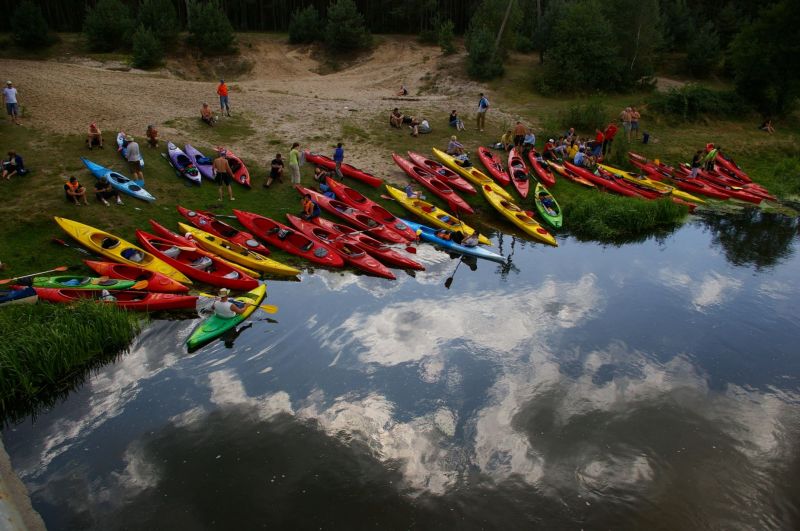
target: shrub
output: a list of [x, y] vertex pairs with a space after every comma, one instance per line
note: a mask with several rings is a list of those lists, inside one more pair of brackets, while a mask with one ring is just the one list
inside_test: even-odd
[[197, 0], [189, 0], [189, 42], [198, 48], [204, 55], [214, 55], [230, 53], [235, 51], [235, 37], [232, 26], [218, 0], [211, 0], [202, 3]]
[[119, 0], [99, 0], [93, 9], [89, 10], [85, 19], [83, 29], [90, 49], [97, 51], [110, 51], [129, 46], [133, 29], [133, 21], [128, 7]]
[[133, 37], [133, 49], [132, 66], [139, 68], [151, 68], [160, 64], [163, 58], [164, 52], [161, 42], [152, 30], [140, 25]]
[[319, 14], [314, 5], [310, 5], [305, 8], [296, 10], [293, 14], [288, 29], [290, 43], [311, 43], [319, 39], [321, 35], [321, 23]]
[[418, 38], [421, 43], [428, 44], [437, 44], [439, 39], [439, 35], [440, 23], [438, 16], [432, 18], [429, 22], [428, 26], [422, 29], [419, 34]]
[[579, 102], [571, 105], [565, 110], [559, 113], [559, 119], [561, 124], [565, 124], [569, 127], [573, 127], [579, 131], [594, 132], [596, 128], [603, 130], [608, 123], [609, 119], [607, 109], [599, 99], [591, 99], [581, 103]]
[[14, 13], [11, 20], [12, 30], [12, 38], [17, 45], [23, 46], [29, 48], [40, 48], [48, 46], [53, 42], [49, 32], [47, 23], [42, 13], [41, 8], [30, 0], [24, 0], [19, 6]]
[[743, 109], [747, 110], [747, 106], [736, 93], [729, 91], [717, 91], [693, 84], [688, 84], [680, 88], [674, 88], [664, 93], [657, 93], [650, 97], [648, 101], [651, 110], [668, 117], [676, 117], [686, 121], [696, 121], [705, 117], [730, 118], [741, 116]]
[[353, 0], [333, 0], [328, 9], [328, 20], [325, 31], [325, 41], [330, 50], [337, 52], [348, 51], [367, 48], [371, 45], [371, 36], [366, 28], [363, 16], [358, 10]]
[[151, 31], [153, 36], [157, 39], [164, 45], [172, 45], [177, 41], [180, 25], [175, 8], [171, 0], [144, 0], [140, 8], [138, 16], [138, 24]]
[[445, 55], [450, 55], [456, 52], [456, 49], [454, 39], [454, 25], [453, 21], [448, 19], [439, 25], [438, 38], [438, 44]]
[[699, 31], [693, 35], [687, 46], [686, 68], [693, 76], [700, 77], [707, 77], [715, 68], [721, 58], [721, 53], [719, 37], [712, 24], [708, 23]]
[[481, 80], [486, 80], [495, 78], [503, 74], [504, 70], [501, 58], [495, 49], [493, 36], [489, 32], [483, 25], [470, 30], [467, 40], [468, 60], [468, 72], [471, 77]]
[[527, 36], [528, 35], [518, 34], [516, 40], [515, 47], [518, 52], [525, 53], [530, 53], [535, 50], [534, 41], [531, 37]]

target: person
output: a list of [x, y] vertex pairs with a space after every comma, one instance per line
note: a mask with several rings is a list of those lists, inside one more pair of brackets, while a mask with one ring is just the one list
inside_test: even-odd
[[293, 184], [300, 184], [301, 180], [300, 170], [299, 166], [300, 160], [300, 154], [298, 149], [300, 145], [298, 142], [294, 142], [292, 145], [289, 156], [289, 165], [291, 173], [291, 180]]
[[461, 240], [461, 245], [468, 247], [476, 247], [479, 243], [480, 234], [477, 230], [473, 230], [471, 234]]
[[597, 157], [601, 156], [603, 144], [605, 140], [605, 136], [603, 131], [596, 129], [596, 133], [595, 140], [591, 144], [591, 156]]
[[534, 148], [535, 142], [535, 136], [533, 132], [529, 130], [526, 134], [523, 140], [523, 145], [522, 147], [524, 151], [527, 151]]
[[540, 196], [540, 200], [542, 205], [547, 211], [551, 215], [556, 215], [557, 213], [555, 200], [554, 200], [553, 196], [548, 193], [546, 193]]
[[[137, 263], [141, 263], [145, 257], [140, 250], [132, 248], [126, 248], [121, 251], [120, 254], [124, 259]], [[102, 246], [106, 248], [111, 248], [119, 244], [119, 240], [111, 238], [105, 238], [103, 242]], [[110, 240], [111, 247], [105, 247], [106, 240]]]
[[2, 179], [6, 180], [10, 180], [11, 177], [15, 175], [23, 175], [27, 173], [25, 169], [22, 157], [13, 150], [8, 152], [8, 159], [2, 163]]
[[513, 147], [513, 143], [514, 139], [513, 136], [513, 132], [510, 128], [506, 133], [501, 136], [500, 143], [504, 151], [509, 151]]
[[115, 198], [116, 204], [123, 205], [119, 192], [114, 189], [113, 188], [105, 176], [95, 181], [95, 195], [98, 201], [102, 202], [106, 206], [110, 205], [107, 199], [111, 198]]
[[458, 115], [457, 110], [453, 109], [451, 112], [449, 118], [449, 126], [456, 128], [457, 132], [466, 129], [463, 122]]
[[602, 155], [605, 157], [608, 152], [609, 151], [614, 138], [618, 130], [617, 125], [612, 121], [606, 128], [604, 132], [604, 139], [602, 145]]
[[566, 132], [564, 136], [567, 141], [568, 142], [570, 142], [577, 138], [576, 137], [575, 129], [574, 127], [570, 127]]
[[570, 142], [566, 152], [566, 159], [573, 160], [579, 149], [579, 143], [574, 136]]
[[640, 114], [635, 107], [631, 107], [631, 111], [630, 115], [631, 119], [630, 121], [631, 129], [631, 133], [634, 138], [638, 139], [639, 132], [639, 128]]
[[344, 152], [343, 145], [340, 141], [336, 147], [333, 154], [333, 159], [335, 163], [335, 172], [339, 179], [343, 181], [344, 177], [341, 170], [341, 166], [343, 162], [344, 156]]
[[585, 165], [586, 161], [586, 157], [584, 148], [580, 147], [573, 160], [573, 163], [577, 166], [583, 167]]
[[282, 184], [283, 182], [282, 178], [284, 170], [284, 162], [281, 153], [277, 153], [272, 161], [271, 160], [270, 166], [271, 166], [269, 175], [263, 187], [269, 187], [275, 179]]
[[702, 164], [702, 159], [703, 157], [702, 150], [697, 150], [692, 159], [691, 164], [691, 170], [690, 177], [694, 179], [698, 178], [698, 174]]
[[102, 149], [104, 147], [103, 145], [102, 132], [94, 121], [89, 124], [86, 143], [89, 150], [91, 150], [95, 144]]
[[555, 145], [555, 140], [552, 138], [550, 138], [543, 148], [542, 155], [543, 159], [555, 161], [556, 159], [554, 151]]
[[632, 112], [631, 107], [626, 107], [620, 114], [619, 121], [622, 122], [626, 137], [629, 142], [631, 138], [631, 124]]
[[221, 288], [218, 293], [219, 295], [219, 300], [215, 300], [212, 304], [211, 308], [216, 316], [225, 319], [229, 319], [241, 314], [245, 311], [244, 303], [239, 303], [229, 300], [230, 289], [225, 288]]
[[566, 141], [564, 137], [560, 137], [553, 149], [555, 156], [562, 159], [566, 156], [567, 150], [567, 146]]
[[713, 172], [715, 168], [715, 160], [718, 152], [721, 148], [715, 147], [713, 143], [707, 144], [707, 153], [702, 161], [705, 166], [705, 169], [710, 172]]
[[446, 151], [447, 154], [454, 155], [460, 155], [464, 154], [464, 147], [457, 139], [457, 135], [452, 135], [448, 144]]
[[215, 119], [208, 103], [204, 102], [201, 108], [201, 120], [210, 126], [214, 127]]
[[399, 112], [399, 108], [395, 107], [390, 114], [389, 122], [391, 127], [400, 128], [403, 123], [403, 115]]
[[125, 135], [125, 141], [128, 143], [125, 145], [126, 153], [126, 158], [128, 162], [131, 173], [132, 172], [134, 179], [144, 180], [142, 168], [140, 149], [138, 144], [131, 135]]
[[302, 211], [301, 215], [302, 219], [309, 221], [315, 218], [320, 216], [321, 210], [318, 204], [313, 201], [310, 194], [305, 194], [301, 201]]
[[78, 181], [76, 177], [72, 176], [68, 180], [64, 185], [64, 189], [67, 200], [73, 201], [76, 206], [80, 206], [81, 202], [85, 205], [89, 205], [86, 196], [86, 190]]
[[397, 96], [404, 96], [408, 95], [408, 91], [404, 84], [401, 84], [400, 90], [398, 91]]
[[225, 83], [224, 79], [220, 79], [220, 82], [217, 88], [217, 93], [219, 97], [220, 105], [220, 112], [222, 116], [226, 111], [229, 118], [230, 116], [230, 110], [229, 103], [228, 88]]
[[527, 132], [527, 128], [523, 125], [521, 121], [517, 121], [513, 131], [513, 144], [516, 149], [521, 149], [524, 141], [525, 136]]
[[218, 154], [218, 157], [214, 159], [212, 165], [219, 194], [218, 201], [223, 201], [223, 187], [227, 186], [230, 201], [236, 200], [233, 195], [231, 186], [233, 171], [230, 166], [227, 156], [227, 150], [221, 149]]
[[158, 140], [159, 132], [152, 123], [147, 126], [146, 135], [147, 141], [150, 148], [156, 148], [158, 145]]
[[3, 90], [3, 97], [7, 112], [10, 117], [12, 122], [20, 126], [19, 117], [19, 109], [17, 89], [13, 85], [12, 81], [8, 80], [6, 86]]
[[332, 199], [336, 199], [336, 195], [330, 187], [328, 183], [328, 179], [332, 177], [329, 172], [324, 171], [319, 167], [315, 167], [314, 173], [314, 179], [319, 183], [318, 186], [320, 192], [325, 196]]
[[100, 300], [104, 302], [114, 302], [117, 300], [115, 296], [110, 293], [108, 289], [102, 289], [100, 295]]
[[485, 125], [485, 117], [490, 105], [488, 98], [483, 93], [479, 93], [479, 98], [477, 114], [477, 127], [479, 131], [483, 132]]
[[414, 190], [410, 182], [409, 181], [406, 185], [404, 190], [407, 198], [412, 199], [424, 199], [424, 196], [418, 191]]
[[426, 134], [431, 132], [431, 128], [428, 121], [424, 118], [420, 121], [418, 121], [414, 118], [412, 118], [412, 122], [410, 126], [412, 130], [411, 135], [416, 137], [420, 134]]
[[768, 134], [773, 134], [775, 130], [771, 119], [766, 119], [761, 125], [759, 128], [761, 130], [770, 133]]

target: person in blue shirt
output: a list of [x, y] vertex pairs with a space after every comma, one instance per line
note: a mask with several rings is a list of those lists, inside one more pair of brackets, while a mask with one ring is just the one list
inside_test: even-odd
[[15, 175], [23, 175], [26, 173], [22, 157], [12, 150], [8, 152], [8, 159], [2, 163], [2, 179], [6, 180], [10, 180], [11, 177]]
[[485, 93], [480, 93], [480, 97], [478, 105], [477, 116], [477, 126], [480, 131], [484, 131], [485, 123], [485, 116], [490, 106], [488, 98], [483, 94]]
[[586, 156], [583, 147], [580, 147], [574, 158], [573, 163], [578, 166], [583, 167], [585, 164]]
[[335, 170], [337, 177], [338, 175], [339, 180], [343, 180], [343, 175], [341, 171], [341, 165], [343, 162], [344, 156], [344, 152], [343, 145], [340, 141], [337, 145], [334, 151], [333, 158], [335, 164]]

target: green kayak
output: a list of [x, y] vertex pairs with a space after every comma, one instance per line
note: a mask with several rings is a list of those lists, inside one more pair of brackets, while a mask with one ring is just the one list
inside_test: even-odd
[[247, 303], [246, 310], [242, 313], [230, 318], [223, 318], [213, 314], [204, 320], [192, 333], [187, 341], [188, 350], [194, 350], [220, 336], [244, 321], [256, 310], [266, 296], [266, 284], [262, 284], [252, 290], [240, 296], [234, 297], [229, 300]]
[[147, 287], [147, 281], [139, 282], [132, 280], [115, 279], [104, 277], [91, 277], [76, 275], [62, 275], [64, 276], [41, 277], [35, 277], [32, 286], [42, 288], [75, 289], [105, 290], [120, 290], [143, 289]]
[[[534, 200], [535, 206], [542, 219], [553, 228], [560, 228], [562, 225], [562, 213], [560, 207], [552, 195], [541, 183], [537, 183], [534, 194]], [[543, 200], [547, 200], [548, 206], [543, 203]]]

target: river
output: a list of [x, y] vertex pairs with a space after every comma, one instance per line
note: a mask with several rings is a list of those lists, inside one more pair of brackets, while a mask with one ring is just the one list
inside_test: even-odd
[[400, 271], [394, 282], [348, 273], [317, 271], [304, 274], [301, 282], [268, 282], [268, 302], [280, 307], [276, 316], [259, 312], [232, 342], [218, 341], [190, 355], [183, 346], [196, 320], [155, 320], [142, 332], [128, 354], [100, 369], [56, 407], [4, 430], [5, 447], [49, 529], [253, 529], [257, 528], [662, 529], [797, 529], [800, 525], [800, 300], [797, 220], [747, 210], [735, 215], [696, 217], [675, 232], [617, 246], [562, 238], [558, 250], [496, 234], [492, 241], [513, 258], [510, 267], [480, 261], [475, 271], [443, 254], [424, 244], [416, 256], [428, 269], [413, 276]]

